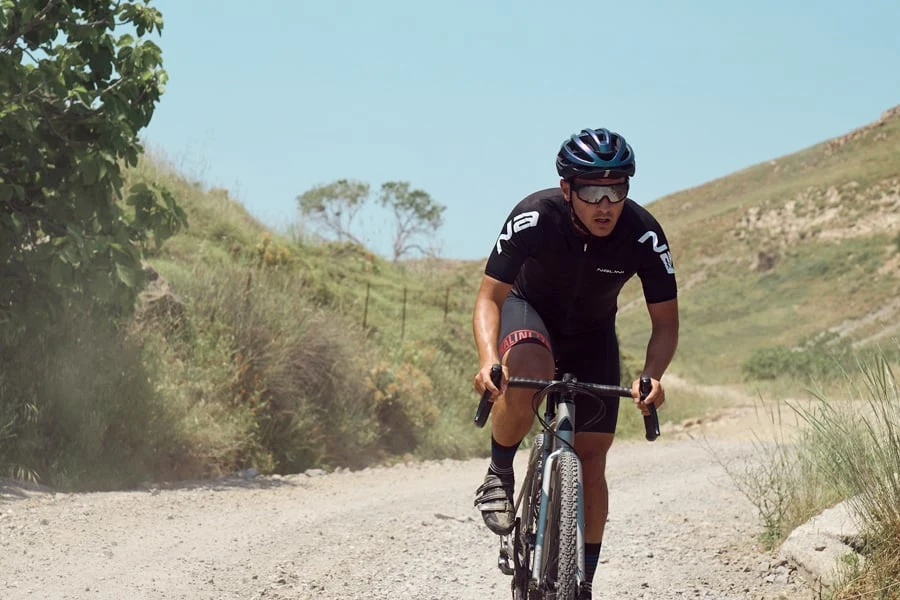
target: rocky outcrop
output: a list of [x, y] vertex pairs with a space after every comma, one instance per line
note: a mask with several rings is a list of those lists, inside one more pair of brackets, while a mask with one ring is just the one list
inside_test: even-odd
[[185, 309], [183, 301], [173, 292], [168, 282], [149, 264], [144, 263], [143, 267], [148, 283], [146, 289], [139, 294], [139, 304], [136, 314], [136, 320], [141, 323], [156, 323], [162, 325], [169, 332], [177, 331], [183, 328], [185, 321]]
[[836, 582], [841, 566], [848, 561], [857, 561], [861, 564], [865, 558], [856, 551], [862, 546], [862, 539], [857, 521], [851, 511], [849, 502], [843, 502], [823, 512], [792, 532], [782, 545], [780, 551], [781, 557], [798, 566], [805, 575], [805, 579], [824, 587], [830, 587]]
[[[860, 139], [869, 133], [876, 130], [892, 119], [896, 118], [900, 118], [900, 104], [883, 112], [879, 120], [857, 129], [843, 136], [828, 141], [826, 147], [826, 154], [830, 154], [846, 144]], [[878, 141], [885, 138], [886, 134], [880, 133], [875, 135], [874, 141]]]

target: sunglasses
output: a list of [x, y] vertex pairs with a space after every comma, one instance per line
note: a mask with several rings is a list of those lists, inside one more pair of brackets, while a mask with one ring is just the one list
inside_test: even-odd
[[573, 189], [575, 194], [583, 201], [590, 204], [599, 204], [606, 197], [610, 203], [619, 203], [626, 199], [629, 189], [628, 181], [623, 183], [610, 185], [584, 185]]

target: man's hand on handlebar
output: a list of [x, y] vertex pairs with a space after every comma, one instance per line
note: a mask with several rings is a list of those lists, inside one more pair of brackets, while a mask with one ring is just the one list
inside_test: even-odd
[[488, 389], [491, 393], [490, 400], [493, 401], [506, 390], [509, 376], [508, 369], [504, 364], [502, 367], [502, 380], [499, 388], [492, 383], [491, 378], [491, 369], [493, 365], [498, 363], [492, 362], [482, 366], [474, 378], [473, 385], [476, 392], [480, 395]]
[[650, 393], [644, 401], [641, 401], [639, 387], [640, 379], [636, 379], [632, 385], [632, 396], [636, 405], [645, 417], [650, 414], [649, 404], [654, 405], [657, 409], [663, 405], [665, 401], [665, 391], [659, 380], [651, 378], [651, 383], [652, 387]]

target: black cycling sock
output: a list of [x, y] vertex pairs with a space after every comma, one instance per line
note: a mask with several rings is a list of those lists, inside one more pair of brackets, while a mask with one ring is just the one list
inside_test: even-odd
[[602, 543], [585, 543], [585, 574], [586, 580], [589, 584], [592, 583], [598, 564]]
[[517, 443], [513, 446], [504, 446], [498, 443], [492, 436], [491, 441], [491, 463], [488, 471], [505, 480], [510, 480], [514, 479], [513, 461], [518, 448], [521, 442]]

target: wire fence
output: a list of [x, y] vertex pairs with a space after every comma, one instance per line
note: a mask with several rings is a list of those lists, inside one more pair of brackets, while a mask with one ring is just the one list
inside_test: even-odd
[[[401, 342], [406, 338], [409, 324], [411, 320], [447, 323], [463, 314], [464, 301], [474, 301], [474, 292], [461, 286], [448, 286], [443, 289], [431, 290], [411, 289], [408, 285], [398, 289], [393, 286], [377, 285], [367, 282], [362, 309], [361, 324], [364, 330], [368, 330], [380, 321], [387, 320], [393, 325], [399, 320]], [[377, 303], [373, 293], [379, 289], [399, 292], [399, 300], [380, 298]], [[381, 310], [374, 310], [376, 304], [380, 305]]]

